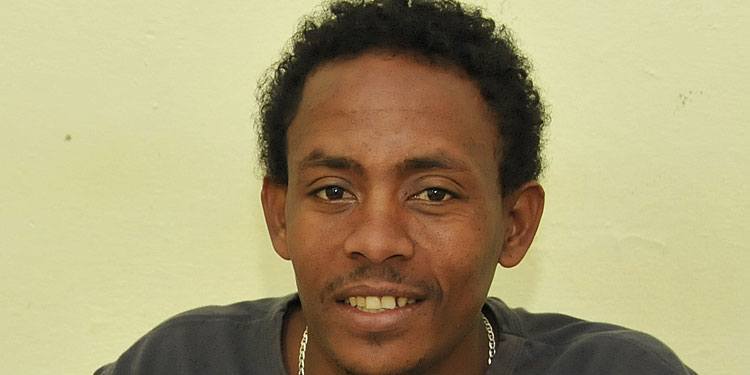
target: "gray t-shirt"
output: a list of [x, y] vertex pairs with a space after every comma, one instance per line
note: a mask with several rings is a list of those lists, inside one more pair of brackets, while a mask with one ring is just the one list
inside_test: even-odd
[[[115, 362], [98, 369], [94, 375], [153, 374], [163, 375], [218, 374], [285, 374], [282, 356], [281, 334], [285, 312], [294, 304], [299, 304], [298, 296], [294, 294], [279, 298], [270, 298], [224, 306], [209, 306], [182, 313], [161, 324], [138, 341]], [[521, 309], [510, 309], [498, 298], [488, 298], [483, 310], [497, 330], [497, 353], [487, 374], [529, 375], [533, 374], [576, 375], [611, 374], [618, 375], [647, 374], [696, 374], [682, 363], [668, 347], [649, 335], [614, 325], [588, 322], [559, 314], [533, 314]]]

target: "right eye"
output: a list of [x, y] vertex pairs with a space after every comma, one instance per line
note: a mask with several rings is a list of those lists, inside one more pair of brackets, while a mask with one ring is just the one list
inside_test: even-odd
[[345, 190], [345, 189], [339, 186], [331, 185], [333, 186], [327, 186], [320, 189], [315, 192], [315, 196], [321, 199], [328, 201], [336, 201], [345, 199], [349, 199], [353, 198], [353, 195]]

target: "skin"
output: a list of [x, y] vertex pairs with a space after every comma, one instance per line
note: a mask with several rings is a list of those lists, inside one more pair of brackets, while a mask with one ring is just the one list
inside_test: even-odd
[[[499, 184], [500, 146], [494, 118], [475, 84], [458, 68], [434, 65], [419, 57], [374, 50], [354, 58], [329, 62], [317, 68], [306, 80], [300, 105], [288, 132], [288, 186], [264, 181], [262, 201], [269, 231], [276, 253], [293, 263], [302, 308], [287, 314], [283, 347], [288, 373], [296, 373], [299, 340], [306, 325], [310, 328], [305, 367], [308, 373], [383, 373], [480, 374], [486, 370], [487, 338], [480, 313], [498, 263], [510, 268], [522, 260], [535, 234], [543, 209], [544, 193], [537, 181], [529, 181], [514, 192], [501, 193]], [[379, 293], [385, 294], [412, 293], [418, 301], [383, 320], [340, 303], [344, 295]]]

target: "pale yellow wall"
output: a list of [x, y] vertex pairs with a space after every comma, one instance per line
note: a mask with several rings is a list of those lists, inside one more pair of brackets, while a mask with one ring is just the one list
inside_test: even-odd
[[[269, 246], [258, 203], [259, 182], [252, 129], [254, 83], [276, 57], [302, 14], [317, 2], [225, 1], [19, 1], [0, 2], [0, 361], [2, 374], [88, 374], [99, 365], [112, 360], [155, 324], [184, 309], [285, 293], [295, 290], [290, 266], [277, 258]], [[742, 0], [628, 1], [513, 1], [481, 1], [497, 19], [507, 22], [535, 63], [537, 79], [550, 106], [553, 121], [548, 141], [547, 210], [536, 245], [519, 269], [499, 271], [492, 293], [535, 311], [562, 311], [585, 318], [615, 322], [653, 333], [674, 348], [697, 371], [708, 374], [741, 374], [750, 369], [750, 335], [747, 268], [750, 264], [748, 120], [750, 11]]]

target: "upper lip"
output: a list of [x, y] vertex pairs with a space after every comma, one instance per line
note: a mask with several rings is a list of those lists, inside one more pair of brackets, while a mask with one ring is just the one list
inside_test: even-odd
[[342, 301], [349, 297], [356, 296], [385, 296], [404, 297], [417, 300], [417, 301], [424, 300], [427, 296], [427, 292], [421, 288], [400, 284], [377, 282], [362, 282], [354, 284], [348, 285], [338, 289], [333, 294], [335, 301]]

